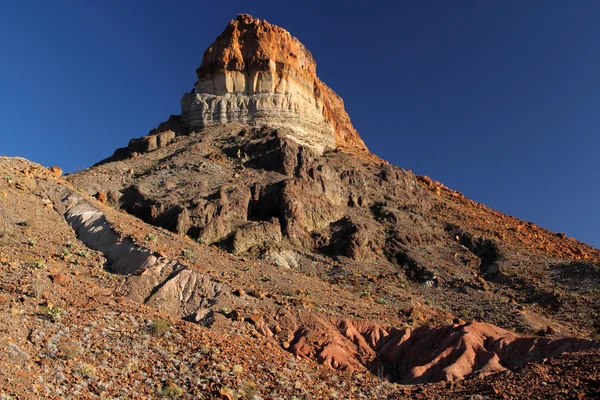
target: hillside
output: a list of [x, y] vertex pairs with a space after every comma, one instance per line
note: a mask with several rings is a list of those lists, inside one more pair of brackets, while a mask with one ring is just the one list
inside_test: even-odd
[[493, 398], [592, 397], [600, 395], [598, 364], [600, 353], [600, 250], [488, 208], [439, 183], [387, 163], [369, 152], [343, 108], [343, 101], [316, 76], [316, 64], [307, 49], [283, 29], [243, 14], [231, 22], [204, 55], [192, 93], [182, 96], [182, 112], [92, 167], [66, 176], [20, 158], [0, 158], [1, 277], [0, 316], [3, 320], [0, 392], [20, 398], [58, 397], [197, 398], [460, 398], [477, 392]]

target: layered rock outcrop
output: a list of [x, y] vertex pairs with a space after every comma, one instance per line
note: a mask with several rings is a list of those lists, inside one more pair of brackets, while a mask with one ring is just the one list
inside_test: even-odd
[[418, 384], [442, 381], [454, 381], [475, 375], [484, 376], [525, 365], [530, 362], [537, 362], [545, 358], [555, 357], [563, 353], [587, 350], [600, 347], [600, 341], [577, 338], [559, 338], [525, 337], [486, 323], [473, 321], [468, 323], [448, 324], [435, 327], [424, 326], [413, 329], [399, 329], [371, 322], [346, 319], [327, 320], [315, 318], [310, 323], [302, 325], [295, 333], [289, 349], [297, 357], [313, 359], [332, 368], [349, 371], [362, 370], [377, 360], [386, 366], [385, 371], [391, 378], [403, 384]]
[[198, 80], [192, 93], [185, 94], [181, 100], [183, 122], [192, 131], [211, 126], [234, 122], [255, 125], [265, 125], [275, 128], [285, 127], [292, 131], [291, 137], [300, 143], [321, 151], [336, 147], [352, 152], [367, 152], [367, 148], [352, 125], [344, 107], [342, 99], [316, 77], [316, 64], [310, 52], [300, 42], [284, 29], [248, 15], [239, 15], [236, 20], [232, 20], [224, 31], [206, 51], [201, 65], [197, 70]]

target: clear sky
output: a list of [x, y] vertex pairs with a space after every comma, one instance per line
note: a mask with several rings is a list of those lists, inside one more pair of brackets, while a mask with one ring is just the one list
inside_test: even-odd
[[466, 0], [416, 1], [212, 1], [19, 1], [0, 1], [0, 154], [22, 156], [45, 165], [58, 165], [68, 172], [84, 168], [112, 154], [116, 148], [125, 146], [130, 138], [143, 136], [171, 114], [178, 114], [181, 95], [191, 89], [204, 51], [238, 13], [248, 13], [283, 27], [300, 39], [315, 56], [318, 76], [344, 98], [351, 120], [372, 152], [398, 166], [427, 175], [483, 204], [600, 247], [600, 136], [600, 1], [511, 0], [495, 1]]

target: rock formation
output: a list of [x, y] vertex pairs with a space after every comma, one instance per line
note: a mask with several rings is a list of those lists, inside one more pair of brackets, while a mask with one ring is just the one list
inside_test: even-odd
[[295, 38], [283, 29], [247, 15], [239, 15], [236, 20], [232, 20], [225, 30], [206, 51], [201, 65], [197, 70], [198, 79], [193, 92], [184, 95], [181, 102], [183, 123], [193, 130], [233, 122], [255, 125], [267, 125], [274, 128], [285, 127], [292, 131], [291, 137], [300, 143], [322, 151], [326, 148], [340, 147], [349, 151], [366, 152], [366, 147], [353, 127], [343, 105], [342, 99], [316, 77], [316, 64], [310, 52]]
[[[0, 240], [15, 251], [0, 252], [1, 287], [13, 286], [10, 303], [23, 305], [31, 316], [41, 301], [23, 298], [23, 274], [29, 274], [32, 291], [39, 277], [49, 276], [52, 284], [89, 290], [89, 273], [101, 272], [97, 282], [120, 296], [116, 302], [102, 300], [100, 314], [118, 314], [130, 301], [146, 311], [152, 306], [171, 316], [200, 324], [207, 329], [188, 328], [227, 348], [241, 337], [249, 346], [230, 349], [246, 361], [228, 375], [230, 360], [209, 349], [199, 348], [198, 358], [168, 375], [191, 396], [207, 388], [209, 398], [251, 398], [239, 384], [248, 380], [238, 373], [246, 368], [265, 389], [267, 398], [292, 398], [291, 387], [282, 381], [281, 372], [312, 378], [295, 388], [297, 398], [337, 398], [339, 388], [361, 388], [367, 394], [348, 392], [350, 398], [378, 398], [372, 386], [365, 389], [363, 377], [374, 378], [386, 394], [411, 394], [409, 387], [393, 386], [384, 380], [412, 385], [445, 380], [460, 386], [462, 378], [488, 375], [517, 367], [569, 352], [594, 350], [577, 356], [597, 364], [600, 328], [600, 250], [485, 207], [431, 179], [385, 163], [369, 153], [344, 110], [342, 100], [317, 78], [315, 61], [302, 44], [283, 29], [246, 15], [239, 15], [205, 53], [194, 90], [182, 99], [182, 116], [173, 116], [101, 164], [58, 180], [60, 168], [46, 170], [22, 160], [0, 160], [4, 178], [0, 183]], [[235, 379], [237, 395], [207, 381], [191, 381], [184, 372], [192, 364]], [[70, 325], [81, 313], [66, 300], [69, 293], [49, 292], [48, 301], [69, 303]], [[114, 342], [125, 347], [132, 340], [121, 331]], [[332, 385], [331, 373], [339, 383], [330, 394], [318, 392]], [[20, 343], [28, 343], [30, 328], [19, 331]], [[168, 345], [188, 339], [174, 331]], [[333, 368], [328, 372], [313, 372], [317, 362]], [[580, 383], [590, 394], [597, 383]], [[452, 385], [444, 392], [463, 397]], [[30, 325], [45, 323], [41, 318], [29, 318]], [[87, 293], [79, 306], [88, 308]], [[145, 329], [136, 337], [147, 342]], [[156, 375], [165, 382], [162, 365]], [[177, 360], [191, 352], [177, 352]], [[267, 364], [267, 354], [276, 360]]]

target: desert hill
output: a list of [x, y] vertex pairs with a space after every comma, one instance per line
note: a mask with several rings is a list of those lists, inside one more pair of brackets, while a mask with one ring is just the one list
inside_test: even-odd
[[[435, 181], [389, 164], [369, 152], [344, 110], [342, 100], [316, 76], [316, 64], [306, 47], [283, 29], [247, 15], [239, 15], [205, 52], [192, 92], [182, 95], [181, 112], [93, 167], [66, 176], [20, 158], [0, 158], [0, 194], [2, 290], [0, 304], [4, 321], [1, 391], [22, 398], [73, 396], [77, 397], [292, 398], [458, 397], [483, 391], [491, 396], [530, 397], [537, 390], [546, 396], [598, 396], [598, 354], [600, 327], [600, 250], [490, 209]], [[566, 385], [531, 378], [543, 373]], [[589, 368], [569, 370], [574, 360], [584, 361]], [[516, 384], [521, 379], [535, 382], [529, 391]]]

